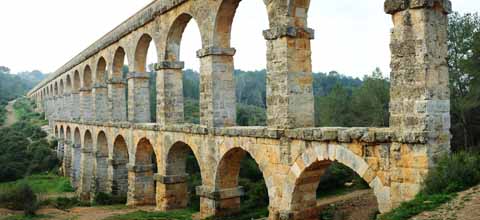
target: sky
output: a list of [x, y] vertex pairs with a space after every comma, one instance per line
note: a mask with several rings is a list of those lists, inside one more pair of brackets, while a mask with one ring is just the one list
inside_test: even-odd
[[[150, 0], [100, 0], [6, 0], [0, 2], [0, 65], [10, 67], [12, 73], [37, 69], [46, 73], [53, 72], [105, 34], [152, 1]], [[371, 73], [376, 67], [380, 67], [385, 76], [389, 75], [390, 50], [389, 52], [390, 30], [392, 26], [391, 17], [383, 12], [383, 0], [312, 0], [308, 16], [308, 27], [315, 29], [315, 38], [312, 42], [312, 65], [314, 72], [328, 72], [334, 70], [346, 75], [358, 77]], [[261, 31], [268, 28], [266, 9], [262, 0], [243, 0], [237, 10], [232, 31], [232, 46], [238, 50], [235, 56], [235, 68], [245, 70], [257, 70], [266, 68], [266, 44]], [[194, 53], [201, 48], [199, 30], [194, 22], [189, 22], [182, 41], [180, 59], [185, 62], [186, 68], [198, 70], [200, 64]], [[464, 13], [480, 11], [480, 0], [452, 0], [454, 10]], [[148, 63], [156, 61], [155, 49], [150, 49], [148, 57]]]

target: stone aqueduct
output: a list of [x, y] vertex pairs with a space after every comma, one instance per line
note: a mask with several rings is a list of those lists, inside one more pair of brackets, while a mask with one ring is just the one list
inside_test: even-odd
[[[196, 190], [201, 199], [201, 217], [229, 215], [238, 211], [243, 190], [238, 184], [240, 161], [247, 152], [254, 158], [263, 174], [268, 190], [270, 219], [317, 219], [315, 191], [321, 175], [332, 161], [338, 161], [350, 167], [369, 183], [378, 199], [379, 209], [384, 212], [415, 196], [420, 189], [422, 180], [434, 163], [437, 155], [450, 150], [450, 117], [446, 39], [447, 15], [452, 9], [449, 0], [385, 0], [385, 12], [392, 15], [394, 26], [391, 33], [392, 69], [391, 75], [390, 126], [385, 128], [314, 128], [314, 123], [310, 40], [314, 37], [313, 30], [307, 27], [309, 0], [264, 0], [268, 13], [270, 29], [264, 31], [267, 47], [267, 127], [236, 127], [235, 88], [233, 75], [235, 49], [230, 47], [231, 24], [240, 0], [156, 0], [86, 49], [29, 92], [28, 96], [37, 101], [38, 111], [44, 111], [56, 136], [64, 147], [63, 167], [82, 199], [91, 199], [95, 192], [107, 192], [127, 196], [128, 205], [154, 204], [161, 210], [185, 208], [188, 197], [185, 168], [187, 151], [192, 150], [201, 168], [202, 185]], [[196, 52], [201, 61], [200, 100], [200, 125], [183, 123], [182, 64], [178, 58], [183, 29], [192, 18], [200, 28], [202, 48]], [[150, 122], [148, 78], [145, 65], [148, 46], [152, 40], [158, 52], [157, 75], [157, 122]], [[121, 71], [126, 56], [130, 73], [123, 79]]]

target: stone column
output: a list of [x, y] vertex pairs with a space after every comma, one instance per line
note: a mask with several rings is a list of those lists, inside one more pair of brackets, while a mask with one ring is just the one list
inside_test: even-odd
[[72, 149], [72, 145], [71, 141], [67, 140], [65, 142], [65, 148], [63, 160], [62, 165], [63, 173], [65, 177], [70, 177], [71, 175], [71, 169]]
[[310, 127], [314, 126], [314, 109], [313, 80], [311, 64], [311, 56], [310, 41], [314, 36], [313, 30], [308, 28], [281, 26], [277, 26], [264, 31], [264, 36], [267, 41], [267, 107], [267, 123], [269, 127], [280, 128], [287, 128]]
[[81, 150], [82, 156], [81, 154], [80, 179], [79, 191], [80, 199], [83, 201], [88, 201], [92, 199], [93, 199], [93, 193], [92, 188], [94, 187], [93, 164], [94, 163], [93, 158], [93, 151], [90, 149], [82, 148]]
[[129, 187], [127, 197], [127, 205], [131, 206], [152, 205], [156, 205], [155, 196], [155, 190], [153, 165], [128, 165], [129, 179]]
[[80, 110], [81, 120], [86, 121], [91, 121], [94, 119], [93, 116], [93, 109], [92, 94], [92, 90], [88, 88], [81, 88], [80, 91]]
[[99, 151], [98, 150], [95, 154], [95, 190], [93, 191], [97, 192], [110, 193], [109, 187], [112, 187], [109, 183], [109, 171], [108, 154], [105, 154]]
[[108, 90], [107, 86], [98, 84], [95, 84], [92, 91], [93, 95], [93, 106], [95, 118], [95, 121], [104, 122], [109, 121], [108, 102]]
[[189, 197], [187, 180], [188, 176], [187, 174], [181, 175], [167, 175], [155, 174], [154, 178], [156, 182], [156, 199], [157, 209], [164, 211], [186, 208], [188, 205]]
[[184, 123], [184, 107], [183, 84], [183, 73], [184, 63], [182, 62], [164, 61], [156, 64], [155, 69], [157, 72], [157, 83], [156, 87], [157, 91], [157, 122], [162, 125], [171, 124], [179, 124]]
[[201, 63], [200, 78], [200, 124], [212, 127], [222, 127], [235, 126], [236, 122], [236, 107], [235, 86], [233, 74], [234, 70], [233, 57], [236, 52], [234, 48], [225, 48], [209, 47], [197, 51], [197, 57], [200, 58]]
[[[392, 160], [390, 169], [391, 207], [396, 207], [402, 202], [413, 198], [420, 191], [423, 178], [434, 165], [434, 159], [439, 155], [450, 151], [450, 110], [449, 77], [447, 61], [448, 50], [447, 45], [447, 31], [448, 21], [447, 16], [451, 11], [451, 3], [447, 0], [414, 1], [400, 0], [385, 0], [385, 12], [391, 14], [394, 26], [392, 30], [390, 47], [392, 52], [391, 66], [390, 111], [390, 126], [399, 133], [415, 134], [410, 137], [424, 137], [426, 140], [425, 144], [407, 145], [399, 143], [392, 144], [390, 157]], [[401, 163], [396, 161], [411, 161], [408, 152], [415, 152], [416, 163]]]
[[80, 171], [81, 149], [81, 145], [79, 144], [74, 144], [72, 145], [71, 156], [72, 160], [71, 169], [71, 180], [72, 186], [76, 189], [78, 188], [80, 179]]
[[127, 121], [127, 109], [126, 88], [126, 84], [124, 80], [116, 78], [111, 78], [107, 84], [108, 86], [108, 94], [109, 106], [109, 110], [111, 114], [110, 119], [113, 121], [118, 122]]
[[71, 112], [71, 116], [72, 120], [80, 120], [81, 115], [80, 112], [80, 107], [81, 109], [80, 102], [80, 94], [77, 92], [72, 92], [71, 95], [71, 106], [70, 108]]
[[149, 77], [149, 73], [129, 73], [127, 78], [128, 84], [128, 121], [135, 123], [142, 123], [151, 122], [150, 107], [150, 98]]
[[241, 198], [244, 194], [243, 187], [239, 187], [228, 189], [217, 190], [212, 187], [204, 186], [198, 186], [196, 190], [197, 193], [200, 197], [200, 218], [202, 219], [213, 216], [221, 217], [225, 216], [229, 216], [237, 214], [240, 210], [240, 206]]
[[64, 115], [64, 119], [68, 121], [72, 120], [72, 108], [73, 110], [72, 101], [72, 94], [70, 93], [65, 93], [64, 96], [64, 109], [63, 107]]

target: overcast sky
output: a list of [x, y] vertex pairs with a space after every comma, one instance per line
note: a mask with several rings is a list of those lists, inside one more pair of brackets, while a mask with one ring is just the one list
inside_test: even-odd
[[[54, 71], [106, 33], [152, 1], [150, 0], [1, 0], [0, 8], [0, 65], [7, 66], [14, 72], [37, 69], [47, 73]], [[386, 76], [388, 75], [390, 58], [389, 46], [389, 34], [392, 24], [389, 16], [383, 12], [383, 0], [311, 0], [309, 15], [309, 27], [316, 30], [316, 38], [312, 42], [312, 64], [315, 72], [335, 70], [348, 75], [358, 77], [368, 74], [376, 67], [380, 67]], [[266, 11], [262, 0], [242, 0], [234, 21], [232, 37], [232, 46], [236, 48], [235, 67], [244, 70], [264, 69], [266, 65], [265, 42], [261, 32], [268, 27]], [[199, 69], [199, 63], [194, 52], [200, 48], [200, 36], [195, 23], [190, 21], [182, 40], [181, 57], [187, 68]], [[480, 11], [480, 0], [452, 0], [454, 9], [463, 13]], [[154, 62], [155, 50], [150, 50], [148, 62]]]

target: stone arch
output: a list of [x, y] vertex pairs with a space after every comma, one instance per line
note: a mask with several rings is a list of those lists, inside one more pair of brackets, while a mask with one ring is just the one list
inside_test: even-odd
[[112, 179], [112, 184], [111, 188], [112, 194], [117, 196], [126, 197], [128, 190], [128, 172], [127, 165], [129, 161], [129, 156], [128, 147], [126, 142], [123, 136], [119, 135], [115, 139], [113, 146], [113, 151], [112, 160], [111, 164], [113, 172]]
[[[184, 13], [175, 18], [175, 19], [169, 28], [167, 38], [165, 55], [164, 59], [168, 61], [180, 61], [180, 47], [183, 34], [185, 29], [190, 21], [193, 17], [192, 14]], [[195, 19], [193, 19], [198, 28], [200, 27]], [[198, 29], [202, 32], [201, 28]], [[199, 34], [203, 37], [202, 33]], [[203, 38], [202, 43], [203, 45]]]
[[[136, 72], [143, 73], [148, 71], [146, 67], [147, 63], [147, 59], [148, 51], [152, 49], [157, 50], [157, 48], [150, 48], [150, 45], [153, 40], [154, 42], [153, 38], [150, 35], [145, 33], [140, 38], [137, 43], [135, 51], [134, 64], [134, 71]], [[156, 46], [155, 42], [154, 43]]]
[[86, 65], [83, 72], [83, 76], [82, 87], [87, 89], [91, 89], [92, 87], [92, 73], [91, 69], [89, 65]]
[[58, 126], [59, 125], [55, 125], [54, 131], [55, 135], [55, 139], [56, 137], [58, 140], [59, 136], [59, 134], [58, 131], [59, 133]]
[[81, 195], [80, 195], [82, 200], [90, 200], [90, 193], [92, 192], [93, 178], [94, 161], [93, 154], [93, 140], [92, 133], [88, 130], [86, 130], [84, 136], [82, 147], [81, 164]]
[[108, 144], [108, 140], [105, 132], [104, 131], [100, 131], [97, 136], [96, 145], [96, 154], [95, 180], [95, 186], [96, 192], [108, 192], [108, 184], [107, 186], [108, 180], [108, 159], [109, 155]]
[[95, 77], [95, 83], [102, 85], [104, 85], [106, 84], [107, 76], [106, 69], [107, 65], [106, 61], [104, 57], [100, 57], [97, 63]]
[[54, 95], [54, 91], [53, 87], [54, 89], [53, 84], [54, 83], [50, 84], [50, 93], [53, 98], [55, 94]]
[[315, 194], [321, 177], [330, 164], [334, 161], [341, 163], [352, 169], [372, 187], [377, 198], [379, 208], [382, 213], [390, 208], [390, 191], [389, 187], [384, 186], [379, 177], [376, 177], [375, 171], [369, 166], [365, 160], [351, 151], [346, 145], [336, 144], [314, 143], [311, 147], [306, 149], [303, 154], [298, 157], [290, 168], [288, 175], [283, 188], [284, 192], [284, 199], [282, 207], [286, 207], [289, 212], [295, 216], [294, 219], [317, 219], [316, 198]]
[[136, 147], [135, 160], [131, 176], [134, 176], [130, 189], [132, 190], [130, 198], [128, 203], [132, 205], [152, 205], [156, 204], [156, 185], [154, 179], [154, 175], [157, 171], [156, 159], [156, 155], [153, 146], [150, 141], [146, 138], [141, 138]]
[[80, 74], [78, 70], [75, 70], [73, 76], [73, 92], [78, 92], [80, 88], [81, 85]]
[[74, 131], [73, 140], [72, 161], [72, 170], [71, 175], [72, 173], [71, 179], [72, 185], [77, 189], [79, 185], [80, 180], [80, 176], [81, 156], [81, 135], [80, 130], [77, 126]]
[[126, 52], [123, 47], [118, 47], [115, 52], [114, 55], [112, 65], [112, 74], [111, 78], [119, 79], [123, 79], [123, 71], [122, 73], [124, 63], [125, 63]]

